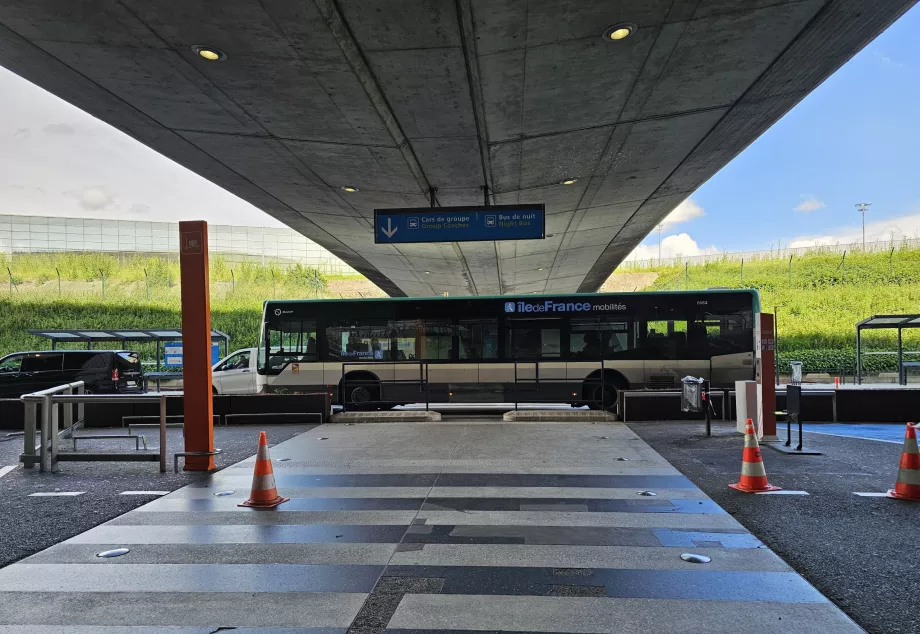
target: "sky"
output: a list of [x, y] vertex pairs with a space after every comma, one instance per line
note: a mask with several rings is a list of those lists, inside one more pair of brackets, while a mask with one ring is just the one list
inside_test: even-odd
[[[920, 64], [920, 4], [847, 63], [669, 215], [661, 230], [662, 257], [851, 242], [861, 239], [860, 216], [855, 203], [872, 202], [866, 217], [866, 240], [920, 236]], [[219, 225], [282, 226], [277, 220], [118, 131], [0, 67], [0, 214], [17, 214], [175, 221], [193, 216]], [[659, 234], [656, 230], [632, 253], [631, 258], [658, 258]]]

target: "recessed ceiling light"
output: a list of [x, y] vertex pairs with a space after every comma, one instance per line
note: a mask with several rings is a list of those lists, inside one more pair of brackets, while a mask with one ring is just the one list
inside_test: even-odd
[[201, 45], [195, 45], [190, 48], [200, 57], [208, 61], [224, 61], [227, 57], [225, 53], [213, 47]]
[[341, 186], [341, 189], [346, 192], [351, 193], [358, 192], [359, 190], [358, 188], [351, 186]]
[[424, 274], [429, 274], [432, 272], [428, 271], [424, 271]]
[[627, 38], [637, 30], [637, 26], [632, 23], [620, 23], [607, 28], [603, 34], [604, 39], [617, 41]]
[[571, 185], [575, 184], [578, 180], [578, 178], [568, 178], [559, 182], [561, 183], [559, 184], [566, 185]]
[[544, 269], [545, 268], [541, 267], [536, 270], [538, 271], [544, 271]]

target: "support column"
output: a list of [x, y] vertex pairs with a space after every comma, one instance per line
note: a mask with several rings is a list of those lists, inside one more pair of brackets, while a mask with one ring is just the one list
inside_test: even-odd
[[759, 315], [760, 323], [758, 344], [760, 357], [759, 388], [761, 396], [761, 422], [762, 440], [767, 441], [777, 440], [776, 425], [776, 371], [774, 325], [774, 314], [762, 313]]
[[[181, 287], [185, 445], [185, 452], [202, 452], [214, 450], [211, 360], [211, 338], [207, 223], [203, 221], [185, 221], [179, 223]], [[210, 471], [216, 468], [213, 456], [188, 456], [183, 467], [187, 471]]]

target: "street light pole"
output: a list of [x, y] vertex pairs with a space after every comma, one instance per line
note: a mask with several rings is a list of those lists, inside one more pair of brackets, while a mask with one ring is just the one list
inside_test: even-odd
[[872, 203], [859, 203], [855, 205], [862, 216], [862, 245], [864, 251], [865, 249], [865, 214], [868, 210]]
[[659, 263], [660, 267], [662, 262], [661, 243], [661, 236], [663, 228], [663, 223], [658, 225], [657, 229], [658, 233], [658, 245]]

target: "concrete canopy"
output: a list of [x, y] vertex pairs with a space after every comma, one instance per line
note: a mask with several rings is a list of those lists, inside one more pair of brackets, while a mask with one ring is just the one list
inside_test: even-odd
[[[332, 251], [392, 295], [453, 295], [592, 291], [670, 211], [917, 0], [371, 0], [225, 0], [220, 3], [177, 0], [0, 0], [0, 64], [99, 118], [248, 201]], [[545, 202], [548, 238], [541, 241], [375, 246], [372, 227], [373, 208], [427, 206], [432, 188], [440, 205], [481, 204], [485, 186], [491, 203]], [[606, 27], [627, 22], [638, 27], [630, 37], [616, 42], [601, 38]], [[193, 52], [193, 44], [214, 47], [227, 54], [225, 61], [207, 62]]]

